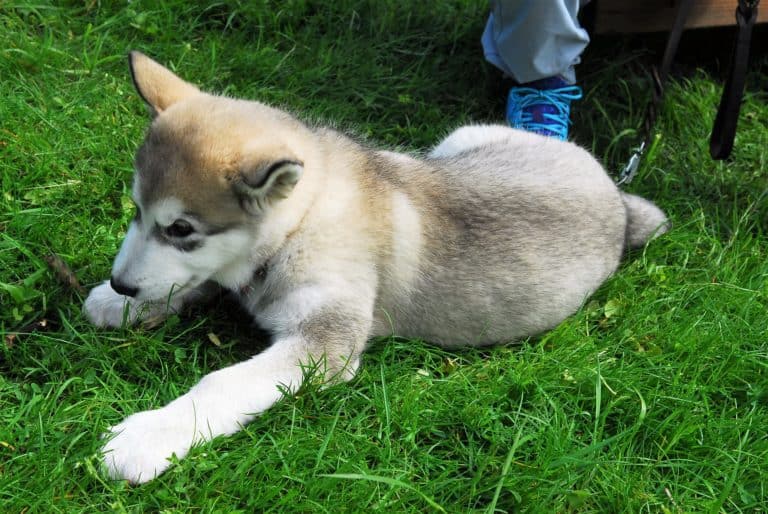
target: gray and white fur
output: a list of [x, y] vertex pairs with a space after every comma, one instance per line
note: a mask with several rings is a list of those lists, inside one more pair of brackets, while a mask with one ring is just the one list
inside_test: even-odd
[[571, 314], [615, 271], [626, 248], [641, 246], [668, 226], [664, 214], [649, 201], [620, 192], [591, 154], [574, 144], [500, 126], [465, 126], [452, 133], [423, 158], [368, 148], [331, 129], [310, 128], [285, 112], [254, 102], [206, 94], [142, 54], [133, 51], [130, 61], [135, 86], [152, 111], [152, 125], [137, 155], [133, 194], [138, 210], [114, 264], [111, 280], [93, 289], [85, 303], [85, 314], [94, 324], [107, 327], [164, 315], [200, 298], [212, 282], [233, 291], [256, 321], [273, 334], [273, 345], [251, 359], [207, 375], [187, 393], [159, 409], [133, 414], [109, 431], [103, 458], [109, 476], [145, 483], [167, 468], [172, 453], [181, 459], [193, 444], [235, 432], [280, 399], [282, 387], [292, 392], [303, 382], [302, 366], [319, 364], [327, 379], [352, 378], [370, 337], [393, 334], [450, 346], [504, 343], [551, 329]]

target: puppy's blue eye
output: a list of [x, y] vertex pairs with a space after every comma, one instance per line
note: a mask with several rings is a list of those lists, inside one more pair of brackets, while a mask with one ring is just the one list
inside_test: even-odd
[[188, 236], [195, 231], [193, 226], [188, 222], [181, 219], [177, 219], [172, 224], [165, 228], [165, 233], [168, 237], [177, 238], [183, 238]]

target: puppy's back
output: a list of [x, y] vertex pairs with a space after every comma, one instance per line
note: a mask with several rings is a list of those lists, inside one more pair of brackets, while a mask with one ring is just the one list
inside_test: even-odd
[[550, 329], [576, 310], [588, 296], [616, 269], [625, 244], [626, 212], [618, 190], [593, 157], [576, 145], [512, 132], [511, 137], [469, 149], [454, 156], [431, 158], [417, 164], [405, 162], [394, 163], [406, 193], [420, 213], [422, 243], [418, 272], [408, 294], [399, 305], [381, 305], [389, 314], [396, 332], [448, 345], [487, 344], [515, 339]]

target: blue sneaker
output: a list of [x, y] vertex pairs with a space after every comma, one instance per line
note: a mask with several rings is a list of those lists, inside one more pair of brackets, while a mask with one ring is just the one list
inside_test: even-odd
[[507, 122], [514, 128], [518, 128], [563, 140], [567, 139], [570, 120], [570, 102], [582, 98], [582, 90], [578, 86], [570, 85], [559, 77], [552, 77], [516, 86], [510, 89], [507, 106]]

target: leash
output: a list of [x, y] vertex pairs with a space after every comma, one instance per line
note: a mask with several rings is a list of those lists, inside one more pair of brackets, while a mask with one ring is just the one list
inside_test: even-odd
[[739, 0], [735, 14], [737, 25], [737, 33], [727, 77], [714, 124], [710, 141], [710, 153], [713, 159], [720, 160], [728, 158], [732, 150], [744, 88], [749, 54], [752, 30], [757, 18], [759, 0]]
[[[714, 160], [728, 158], [732, 149], [744, 86], [752, 31], [757, 18], [757, 6], [760, 0], [738, 0], [736, 15], [738, 29], [727, 80], [725, 86], [713, 128], [710, 143], [710, 152]], [[653, 130], [664, 95], [665, 88], [673, 58], [676, 53], [683, 30], [693, 4], [693, 0], [681, 0], [678, 6], [672, 28], [668, 37], [660, 69], [651, 69], [653, 88], [652, 98], [646, 110], [643, 123], [643, 137], [639, 145], [633, 149], [631, 156], [621, 171], [617, 180], [617, 185], [629, 184], [635, 177], [643, 156], [647, 153], [652, 154], [660, 140], [660, 135], [654, 135]]]
[[666, 82], [668, 78], [673, 58], [677, 51], [682, 33], [694, 0], [681, 0], [677, 8], [672, 28], [669, 34], [660, 69], [652, 68], [651, 73], [653, 88], [652, 97], [647, 107], [643, 123], [643, 137], [640, 143], [633, 151], [627, 163], [620, 173], [617, 182], [618, 186], [630, 183], [634, 178], [638, 170], [641, 159], [650, 146], [655, 147], [659, 140], [659, 135], [652, 139], [653, 130], [664, 95]]

